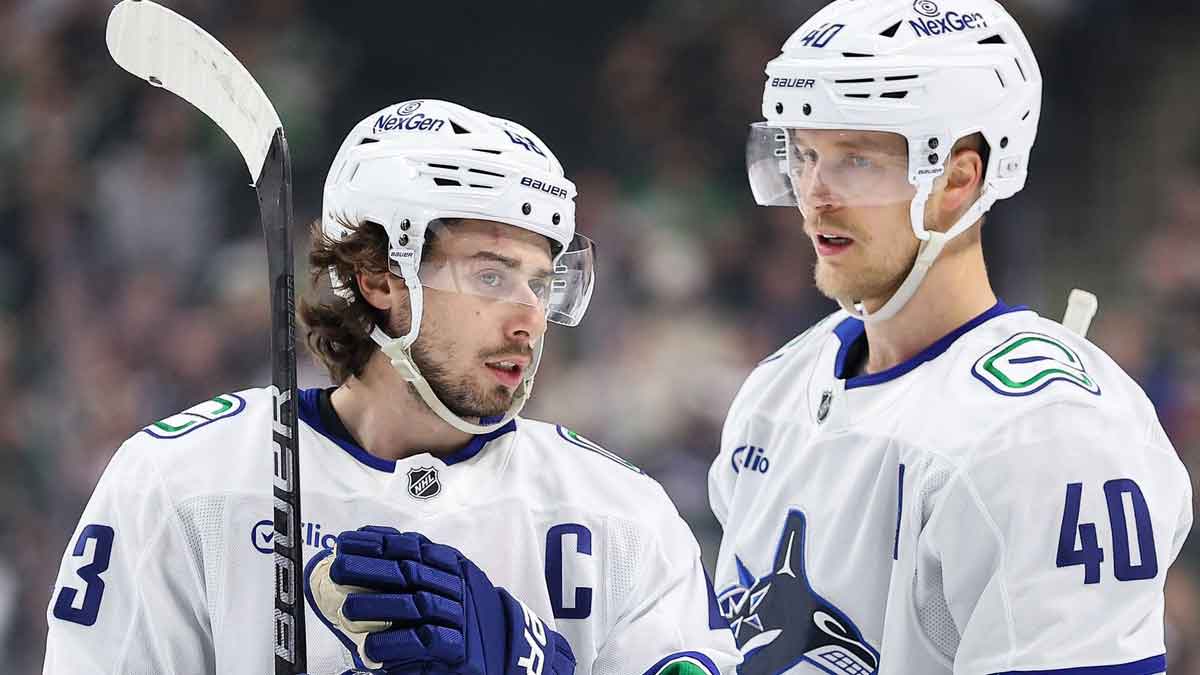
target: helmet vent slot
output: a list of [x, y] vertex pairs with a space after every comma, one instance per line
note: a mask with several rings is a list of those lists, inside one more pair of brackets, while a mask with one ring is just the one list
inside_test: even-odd
[[429, 163], [428, 166], [435, 168], [444, 169], [454, 171], [460, 170], [458, 166], [449, 165], [441, 164]]
[[433, 179], [436, 185], [443, 187], [448, 186], [461, 186], [461, 182], [451, 179], [439, 177], [434, 177]]
[[1003, 77], [998, 69], [994, 69], [995, 74], [1000, 82], [1002, 88], [1006, 88], [1007, 85]]
[[456, 134], [467, 134], [471, 133], [469, 130], [456, 123], [454, 120], [450, 120], [453, 132]]
[[379, 142], [379, 139], [373, 138], [363, 138], [358, 144], [359, 146], [367, 144]]
[[1025, 81], [1028, 81], [1028, 78], [1023, 68], [1020, 63], [1019, 59], [1014, 57], [1014, 62], [1016, 65], [1018, 70]]
[[835, 80], [835, 84], [853, 84], [872, 83], [875, 81], [874, 78], [858, 78], [854, 79], [845, 79]]
[[978, 41], [978, 44], [1006, 44], [1006, 42], [1002, 36], [998, 34], [996, 34], [986, 38]]
[[1031, 111], [1026, 111], [1022, 118], [1022, 122], [1023, 121], [1027, 120], [1031, 113]]
[[477, 148], [473, 148], [474, 151], [491, 154], [498, 155], [502, 154], [502, 151], [491, 149]]
[[843, 57], [850, 58], [870, 58], [876, 56], [873, 54], [869, 54], [850, 52], [843, 52]]
[[493, 186], [488, 185], [474, 184], [469, 184], [469, 187], [474, 188], [490, 189], [494, 189]]
[[883, 79], [890, 82], [893, 81], [898, 81], [918, 79], [919, 75], [914, 74], [910, 75], [887, 76]]
[[849, 93], [844, 95], [847, 98], [864, 99], [868, 99], [872, 96], [867, 93]]
[[499, 178], [505, 178], [504, 174], [497, 173], [485, 170], [474, 168], [467, 170], [472, 173], [476, 173], [494, 177]]
[[880, 35], [886, 37], [890, 38], [894, 38], [902, 22], [898, 22], [886, 29], [881, 31]]
[[909, 91], [895, 91], [891, 92], [887, 92], [880, 94], [880, 98], [899, 99], [904, 99], [908, 95]]

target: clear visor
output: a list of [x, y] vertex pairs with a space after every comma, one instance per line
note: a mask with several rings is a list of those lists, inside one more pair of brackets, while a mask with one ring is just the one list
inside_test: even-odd
[[802, 129], [771, 126], [761, 122], [751, 125], [747, 147], [747, 170], [752, 191], [758, 204], [766, 206], [793, 206], [804, 212], [817, 208], [894, 206], [910, 202], [916, 194], [916, 187], [908, 181], [908, 143], [904, 136], [893, 132], [822, 129]]
[[[585, 236], [576, 234], [565, 251], [554, 262], [547, 238], [513, 226], [494, 224], [488, 229], [435, 226], [432, 222], [429, 231], [435, 243], [423, 258], [417, 275], [423, 287], [443, 291], [448, 291], [539, 308], [550, 322], [570, 326], [579, 325], [589, 304], [594, 285], [595, 244]], [[514, 236], [505, 236], [505, 231], [511, 232]]]

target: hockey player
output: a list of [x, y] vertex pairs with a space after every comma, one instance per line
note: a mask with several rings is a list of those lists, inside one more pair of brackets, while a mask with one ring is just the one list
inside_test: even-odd
[[[310, 260], [315, 279], [331, 278], [333, 290], [301, 305], [309, 342], [339, 387], [301, 391], [298, 412], [308, 605], [306, 632], [309, 672], [520, 674], [714, 674], [730, 671], [740, 657], [717, 612], [694, 539], [659, 486], [628, 463], [565, 428], [517, 416], [531, 391], [548, 321], [575, 326], [584, 315], [592, 289], [593, 244], [575, 232], [574, 187], [549, 149], [525, 127], [441, 101], [416, 100], [390, 106], [353, 127], [330, 167]], [[270, 445], [271, 397], [263, 388], [223, 395], [147, 427], [122, 445], [106, 469], [66, 551], [50, 604], [46, 673], [226, 674], [270, 672], [272, 655]]]
[[1192, 524], [1189, 480], [1144, 393], [1102, 350], [1055, 322], [996, 300], [985, 269], [979, 230], [988, 207], [1022, 189], [1039, 116], [1041, 77], [1033, 53], [1015, 21], [994, 0], [836, 0], [799, 28], [767, 66], [762, 110], [767, 120], [753, 125], [748, 148], [749, 179], [759, 204], [796, 207], [816, 253], [815, 283], [842, 308], [759, 364], [734, 400], [710, 476], [710, 504], [725, 529], [715, 578], [719, 604], [746, 659], [738, 672], [748, 675], [787, 673], [965, 675], [1004, 673], [1142, 675], [1164, 672], [1163, 581]]

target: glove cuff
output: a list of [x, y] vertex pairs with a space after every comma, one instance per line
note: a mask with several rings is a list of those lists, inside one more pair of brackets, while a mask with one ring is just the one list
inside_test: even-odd
[[568, 643], [561, 635], [549, 628], [533, 610], [503, 588], [497, 587], [497, 594], [503, 604], [509, 636], [508, 643], [510, 653], [505, 664], [504, 675], [570, 675], [574, 673], [575, 659]]

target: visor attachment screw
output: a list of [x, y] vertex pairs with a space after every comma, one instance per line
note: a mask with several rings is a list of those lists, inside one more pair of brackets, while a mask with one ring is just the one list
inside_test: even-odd
[[782, 114], [784, 110], [784, 107], [782, 103], [776, 103], [775, 109], [777, 114]]
[[402, 246], [408, 245], [409, 241], [409, 236], [403, 233], [398, 239], [399, 244]]
[[928, 160], [931, 165], [937, 164], [940, 156], [936, 153], [932, 153], [928, 156]]
[[1000, 146], [1001, 148], [1005, 148], [1008, 146], [1009, 140], [1007, 136], [1002, 138], [1000, 142]]
[[554, 213], [552, 217], [552, 222], [555, 226], [556, 225], [560, 224], [561, 218], [560, 214], [558, 213]]
[[527, 216], [531, 214], [532, 208], [530, 203], [524, 203], [522, 207], [522, 213]]
[[401, 231], [407, 231], [411, 228], [411, 223], [409, 219], [406, 218], [401, 221], [400, 226]]
[[939, 146], [939, 140], [936, 138], [930, 138], [928, 142], [929, 149], [937, 149]]
[[805, 116], [811, 115], [812, 111], [812, 106], [806, 102], [803, 106], [802, 111]]

